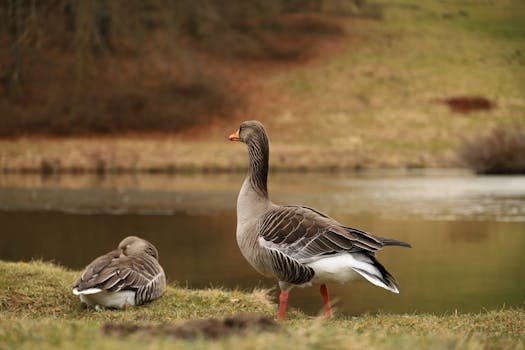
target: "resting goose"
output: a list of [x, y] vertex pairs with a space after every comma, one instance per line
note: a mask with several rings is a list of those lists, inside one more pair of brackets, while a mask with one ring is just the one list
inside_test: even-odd
[[289, 291], [295, 286], [307, 286], [313, 283], [320, 284], [320, 292], [325, 301], [326, 317], [332, 317], [332, 312], [326, 282], [337, 282], [342, 283], [355, 279], [360, 275], [373, 284], [399, 294], [399, 286], [395, 278], [375, 259], [375, 252], [386, 246], [411, 246], [407, 243], [393, 239], [376, 236], [360, 230], [345, 226], [317, 210], [304, 206], [283, 206], [272, 203], [268, 197], [267, 182], [269, 154], [269, 144], [266, 132], [262, 124], [257, 121], [244, 121], [235, 133], [229, 136], [229, 141], [241, 141], [247, 145], [249, 158], [248, 173], [240, 190], [237, 201], [237, 222], [236, 237], [240, 250], [249, 263], [260, 273], [268, 277], [276, 278], [279, 282], [280, 291], [278, 320], [284, 320]]
[[73, 287], [73, 294], [79, 295], [82, 302], [97, 309], [104, 308], [124, 308], [135, 305], [140, 305], [158, 298], [164, 293], [166, 285], [165, 274], [158, 261], [158, 251], [150, 242], [135, 236], [128, 236], [120, 242], [117, 249], [97, 258], [87, 266]]

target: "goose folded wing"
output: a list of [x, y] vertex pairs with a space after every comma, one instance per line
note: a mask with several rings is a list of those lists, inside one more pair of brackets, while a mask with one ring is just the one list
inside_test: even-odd
[[87, 289], [92, 288], [93, 281], [97, 279], [104, 270], [111, 264], [113, 260], [118, 258], [120, 254], [120, 250], [116, 249], [104, 255], [100, 256], [91, 262], [84, 270], [78, 279], [74, 284], [73, 287], [79, 290], [83, 290]]
[[76, 285], [79, 290], [95, 288], [111, 292], [116, 292], [122, 290], [135, 290], [147, 285], [153, 281], [160, 274], [153, 259], [147, 256], [136, 256], [130, 257], [121, 255], [113, 259], [95, 274], [82, 276], [86, 278]]
[[319, 256], [347, 252], [365, 251], [373, 253], [384, 246], [379, 238], [360, 230], [343, 226], [333, 219], [311, 208], [303, 206], [278, 206], [266, 213], [260, 224], [260, 244], [268, 248], [277, 250], [299, 261], [306, 262], [311, 259]]

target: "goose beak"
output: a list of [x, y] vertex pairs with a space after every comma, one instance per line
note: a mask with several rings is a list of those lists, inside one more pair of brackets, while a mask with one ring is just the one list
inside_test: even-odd
[[235, 133], [230, 135], [229, 138], [230, 141], [241, 141], [239, 134], [239, 130], [238, 129]]

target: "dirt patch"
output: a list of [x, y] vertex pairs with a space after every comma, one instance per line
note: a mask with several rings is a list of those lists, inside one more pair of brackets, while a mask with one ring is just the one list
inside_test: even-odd
[[192, 339], [201, 336], [208, 338], [215, 339], [221, 337], [243, 332], [249, 329], [259, 331], [267, 331], [276, 329], [277, 325], [274, 320], [263, 315], [255, 314], [238, 314], [222, 319], [213, 318], [192, 320], [187, 321], [177, 325], [168, 324], [156, 325], [120, 324], [107, 323], [101, 328], [106, 335], [119, 335], [123, 336], [132, 334], [138, 332], [155, 336], [160, 335], [167, 335], [184, 339]]
[[452, 112], [466, 114], [474, 111], [485, 110], [490, 110], [495, 108], [495, 103], [484, 97], [480, 96], [455, 96], [437, 100], [437, 102], [448, 105]]

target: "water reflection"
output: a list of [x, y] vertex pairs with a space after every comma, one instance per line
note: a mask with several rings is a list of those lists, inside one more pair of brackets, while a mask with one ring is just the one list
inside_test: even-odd
[[[312, 205], [349, 225], [410, 242], [414, 249], [388, 248], [377, 256], [398, 279], [401, 285], [401, 294], [395, 295], [364, 282], [332, 287], [332, 295], [339, 300], [337, 306], [343, 313], [352, 314], [381, 310], [390, 312], [443, 311], [468, 311], [522, 305], [525, 299], [525, 274], [521, 252], [525, 244], [525, 177], [475, 177], [466, 173], [430, 173], [420, 174], [378, 173], [356, 176], [325, 174], [272, 174], [270, 190], [275, 201], [283, 203], [302, 203]], [[0, 242], [0, 259], [10, 260], [47, 259], [79, 270], [93, 258], [116, 245], [125, 235], [136, 234], [155, 242], [170, 281], [197, 288], [213, 285], [246, 288], [275, 286], [274, 281], [262, 278], [245, 263], [235, 243], [235, 200], [243, 174], [221, 174], [217, 175], [171, 176], [67, 177], [43, 179], [31, 176], [0, 176]], [[294, 290], [289, 303], [313, 314], [322, 308], [322, 302], [316, 288]]]
[[[378, 216], [391, 219], [410, 219], [414, 217], [432, 220], [488, 220], [525, 222], [525, 176], [476, 176], [464, 171], [451, 170], [417, 171], [378, 171], [353, 174], [331, 173], [297, 174], [271, 174], [269, 188], [273, 200], [280, 203], [306, 203], [334, 215], [356, 214]], [[0, 175], [0, 210], [12, 211], [27, 210], [48, 210], [89, 214], [97, 213], [170, 214], [174, 212], [209, 212], [234, 208], [236, 197], [244, 174], [196, 174], [185, 175], [56, 176], [42, 177], [35, 175]]]

